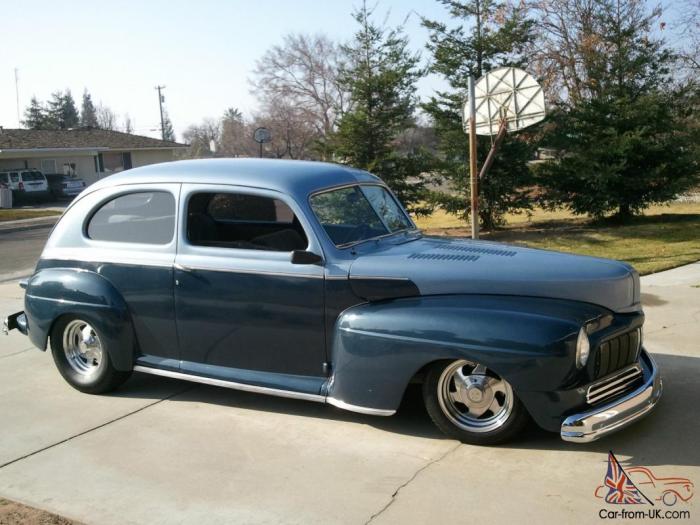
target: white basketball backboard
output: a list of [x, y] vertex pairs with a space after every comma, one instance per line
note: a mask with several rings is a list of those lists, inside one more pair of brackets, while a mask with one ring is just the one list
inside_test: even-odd
[[[545, 115], [545, 102], [543, 90], [534, 77], [519, 68], [509, 67], [503, 67], [494, 70], [481, 77], [475, 84], [475, 101], [476, 133], [480, 135], [497, 135], [502, 118], [506, 120], [508, 132], [516, 131], [534, 124], [544, 119]], [[466, 130], [469, 120], [469, 100], [464, 103], [464, 124]]]

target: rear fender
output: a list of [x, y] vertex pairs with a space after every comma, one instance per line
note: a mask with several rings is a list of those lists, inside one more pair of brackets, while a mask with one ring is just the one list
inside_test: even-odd
[[115, 368], [119, 370], [132, 370], [134, 356], [134, 336], [127, 305], [119, 293], [109, 281], [97, 273], [75, 268], [52, 268], [38, 271], [28, 282], [25, 297], [25, 311], [28, 322], [28, 335], [33, 344], [44, 351], [47, 346], [47, 341], [54, 323], [63, 315], [78, 315], [94, 326], [105, 340], [105, 345]]
[[384, 411], [397, 410], [409, 380], [424, 366], [438, 360], [464, 359], [484, 364], [510, 382], [517, 391], [553, 392], [577, 373], [574, 364], [576, 334], [583, 323], [608, 311], [593, 305], [566, 301], [524, 297], [454, 295], [412, 298], [365, 304], [350, 308], [340, 315], [334, 329], [332, 356], [334, 373], [328, 395], [347, 404]]

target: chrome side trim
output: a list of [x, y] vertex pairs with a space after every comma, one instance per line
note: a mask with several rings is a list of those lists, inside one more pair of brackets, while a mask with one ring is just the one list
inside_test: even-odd
[[351, 280], [375, 280], [388, 281], [386, 280], [393, 281], [409, 281], [410, 279], [406, 277], [397, 277], [385, 276], [387, 277], [379, 276], [372, 276], [354, 275], [350, 275], [349, 278]]
[[380, 416], [390, 416], [395, 414], [396, 410], [378, 409], [354, 405], [345, 402], [331, 397], [326, 398], [327, 403], [339, 408], [350, 411], [364, 414]]
[[258, 393], [294, 399], [299, 399], [324, 403], [326, 398], [321, 395], [303, 393], [258, 386], [188, 374], [138, 365], [136, 365], [133, 370], [139, 372], [160, 376], [184, 380], [209, 385], [227, 388], [254, 393]]
[[284, 390], [258, 386], [200, 376], [139, 365], [134, 365], [133, 371], [140, 372], [165, 377], [184, 380], [209, 385], [227, 388], [254, 393], [265, 394], [280, 397], [305, 400], [330, 404], [339, 408], [350, 411], [364, 414], [380, 416], [392, 416], [397, 411], [393, 410], [376, 409], [349, 404], [335, 398], [318, 395]]
[[186, 266], [177, 263], [172, 266], [176, 269], [184, 271], [192, 271], [196, 270], [201, 271], [206, 271], [232, 273], [271, 276], [293, 277], [319, 279], [324, 279], [324, 275], [320, 274], [307, 274], [284, 272], [279, 272], [259, 270], [228, 268], [223, 268], [200, 266], [187, 264]]
[[594, 441], [608, 434], [624, 428], [649, 413], [658, 402], [662, 394], [663, 387], [657, 365], [646, 351], [642, 350], [640, 360], [644, 366], [644, 382], [638, 388], [619, 398], [585, 412], [571, 415], [564, 420], [561, 426], [560, 436], [563, 440], [580, 443], [585, 443]]

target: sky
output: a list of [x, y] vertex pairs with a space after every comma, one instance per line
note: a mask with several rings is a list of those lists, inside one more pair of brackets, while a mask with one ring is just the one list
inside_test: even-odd
[[[248, 116], [257, 108], [248, 80], [256, 60], [271, 46], [280, 43], [284, 35], [290, 33], [323, 33], [338, 41], [350, 40], [356, 28], [350, 14], [361, 0], [266, 0], [257, 2], [233, 0], [161, 1], [75, 1], [64, 2], [33, 0], [30, 4], [13, 0], [0, 0], [1, 39], [0, 44], [0, 127], [18, 128], [15, 89], [15, 67], [18, 71], [20, 119], [32, 96], [45, 101], [54, 91], [70, 89], [79, 106], [83, 91], [87, 88], [96, 104], [101, 102], [117, 113], [122, 121], [127, 113], [131, 118], [135, 133], [158, 137], [160, 122], [156, 85], [165, 85], [165, 104], [179, 139], [186, 127], [208, 117], [220, 117], [227, 107], [237, 107]], [[413, 48], [421, 51], [427, 61], [427, 31], [421, 27], [418, 14], [441, 20], [447, 20], [446, 10], [433, 0], [380, 0], [376, 12], [380, 20], [388, 13], [388, 24], [395, 25], [404, 22]], [[420, 80], [419, 95], [425, 97], [445, 84], [433, 76]]]
[[[89, 89], [95, 103], [103, 103], [117, 113], [122, 123], [126, 114], [130, 116], [135, 133], [158, 137], [160, 124], [156, 85], [165, 85], [165, 105], [179, 139], [187, 127], [207, 117], [219, 118], [227, 107], [237, 107], [248, 117], [257, 107], [248, 79], [257, 59], [270, 47], [281, 42], [283, 36], [290, 33], [324, 33], [336, 41], [348, 41], [356, 29], [351, 13], [362, 0], [218, 0], [66, 1], [33, 0], [29, 3], [15, 0], [0, 0], [0, 126], [8, 128], [18, 127], [15, 90], [15, 67], [18, 73], [20, 120], [32, 96], [46, 101], [54, 91], [70, 89], [79, 106], [84, 89]], [[388, 23], [393, 26], [404, 22], [413, 49], [422, 52], [424, 62], [429, 58], [424, 47], [429, 35], [420, 24], [420, 15], [447, 22], [448, 14], [436, 0], [378, 0], [376, 10], [379, 21], [388, 13]], [[445, 81], [433, 75], [419, 80], [418, 93], [423, 99], [445, 86]], [[681, 15], [684, 0], [663, 0], [669, 19]]]

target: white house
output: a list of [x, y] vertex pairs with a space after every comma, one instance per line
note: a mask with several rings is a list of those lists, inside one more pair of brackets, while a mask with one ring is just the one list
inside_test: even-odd
[[86, 184], [90, 184], [110, 174], [135, 167], [174, 160], [176, 151], [187, 146], [183, 144], [114, 131], [90, 128], [55, 130], [5, 129], [0, 127], [0, 170], [30, 168], [38, 169], [45, 173], [57, 173], [72, 174], [85, 180]]

